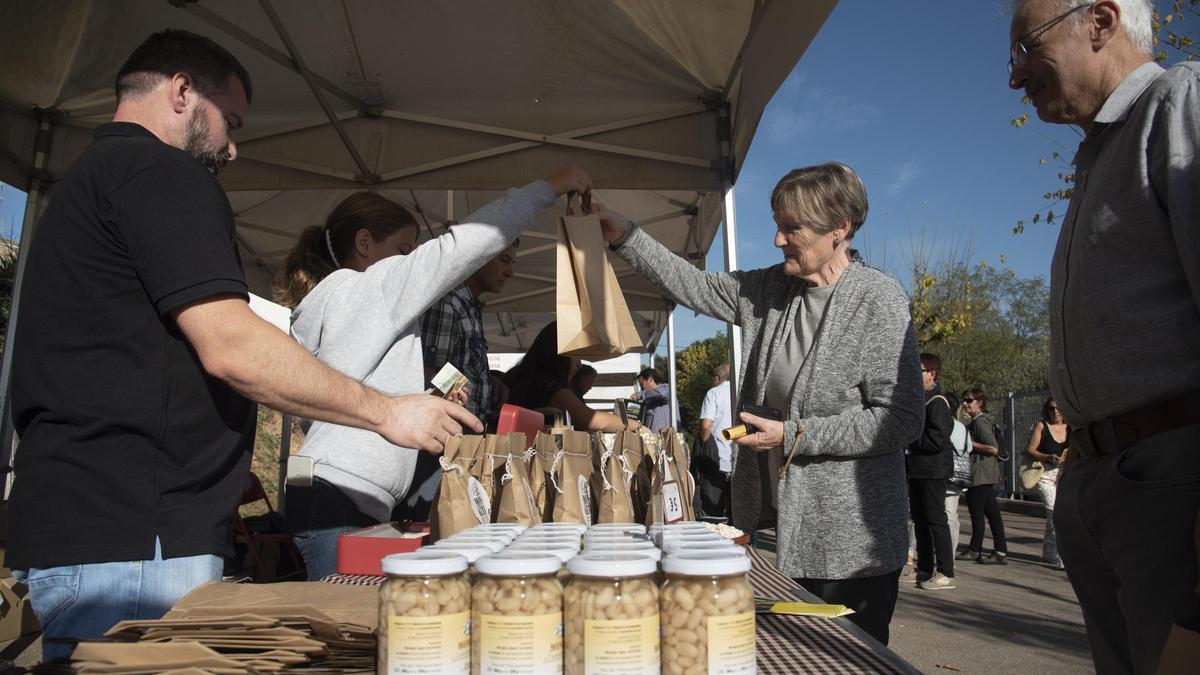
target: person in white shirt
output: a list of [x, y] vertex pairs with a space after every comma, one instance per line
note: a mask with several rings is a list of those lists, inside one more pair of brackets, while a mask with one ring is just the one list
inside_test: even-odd
[[734, 426], [732, 422], [729, 377], [731, 373], [727, 362], [714, 369], [713, 374], [714, 385], [706, 394], [701, 407], [699, 425], [699, 441], [705, 447], [711, 439], [717, 451], [719, 475], [709, 476], [710, 490], [715, 499], [705, 499], [706, 494], [702, 493], [702, 506], [706, 516], [728, 516], [730, 483], [729, 479], [732, 468], [732, 441], [723, 440], [718, 431]]

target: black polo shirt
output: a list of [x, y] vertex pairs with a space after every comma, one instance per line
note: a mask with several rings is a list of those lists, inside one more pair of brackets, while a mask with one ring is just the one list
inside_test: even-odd
[[157, 535], [166, 558], [205, 554], [229, 555], [229, 527], [249, 468], [255, 423], [255, 405], [206, 373], [170, 314], [189, 302], [224, 294], [247, 297], [230, 205], [214, 176], [195, 158], [162, 142], [138, 124], [112, 123], [97, 128], [94, 141], [56, 185], [29, 250], [14, 345], [12, 407], [20, 444], [16, 453], [6, 565], [20, 569], [153, 558]]

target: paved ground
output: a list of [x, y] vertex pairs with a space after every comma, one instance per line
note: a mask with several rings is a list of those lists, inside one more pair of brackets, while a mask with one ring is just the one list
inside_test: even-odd
[[[891, 648], [916, 668], [927, 673], [1053, 673], [1057, 675], [1092, 672], [1080, 610], [1064, 572], [1053, 570], [1040, 561], [1043, 519], [1005, 511], [1004, 518], [1009, 541], [1010, 563], [1003, 566], [980, 565], [973, 562], [957, 562], [956, 576], [957, 589], [946, 591], [924, 591], [903, 583], [891, 629]], [[16, 659], [16, 665], [32, 665], [40, 654], [40, 644], [29, 645]], [[0, 643], [1, 659], [11, 659], [21, 644]], [[964, 541], [969, 535], [969, 520], [964, 506], [961, 513]]]

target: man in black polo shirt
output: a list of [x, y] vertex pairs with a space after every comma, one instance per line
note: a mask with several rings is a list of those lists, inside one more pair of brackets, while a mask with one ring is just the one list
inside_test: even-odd
[[[20, 439], [10, 509], [10, 538], [6, 564], [28, 579], [31, 600], [47, 638], [96, 637], [120, 619], [157, 618], [192, 587], [221, 575], [221, 556], [229, 555], [229, 526], [250, 466], [257, 400], [285, 412], [376, 431], [396, 445], [439, 452], [447, 436], [468, 427], [480, 432], [479, 422], [461, 407], [427, 395], [388, 398], [325, 367], [291, 338], [250, 313], [229, 204], [213, 175], [237, 153], [230, 134], [241, 126], [252, 92], [249, 75], [230, 53], [206, 38], [178, 30], [151, 35], [131, 56], [116, 77], [118, 105], [113, 122], [97, 128], [94, 141], [57, 185], [30, 249], [14, 349], [13, 409]], [[43, 648], [46, 660], [66, 656], [72, 647], [48, 641]]]

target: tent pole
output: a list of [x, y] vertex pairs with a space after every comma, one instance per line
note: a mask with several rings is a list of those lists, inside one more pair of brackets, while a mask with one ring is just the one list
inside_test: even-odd
[[[12, 346], [18, 319], [20, 300], [29, 249], [43, 204], [46, 188], [44, 172], [55, 128], [54, 117], [49, 111], [36, 110], [39, 127], [34, 146], [35, 153], [28, 185], [27, 199], [13, 280], [9, 317], [5, 332], [5, 346], [0, 371], [0, 467], [8, 467], [12, 465], [14, 450], [14, 428], [11, 409]], [[5, 477], [2, 493], [3, 499], [7, 500], [13, 474], [9, 472]]]
[[672, 429], [678, 429], [677, 385], [674, 307], [668, 314], [667, 332], [668, 342], [667, 348], [668, 352], [667, 360], [669, 388], [670, 395], [669, 400], [670, 421]]
[[[725, 271], [730, 272], [738, 269], [736, 236], [737, 232], [734, 185], [726, 181], [724, 188], [724, 247]], [[741, 328], [730, 322], [727, 326], [729, 342], [729, 355], [731, 410], [737, 411], [739, 392], [741, 385], [741, 353], [742, 349]]]
[[281, 418], [281, 437], [279, 449], [279, 462], [277, 495], [275, 503], [276, 510], [282, 515], [285, 511], [285, 489], [288, 461], [291, 454], [291, 442], [293, 419], [291, 415], [283, 414]]

